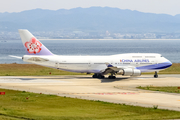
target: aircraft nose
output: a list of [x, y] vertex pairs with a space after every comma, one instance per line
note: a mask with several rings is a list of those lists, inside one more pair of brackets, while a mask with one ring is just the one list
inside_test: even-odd
[[163, 62], [161, 67], [164, 69], [168, 68], [172, 66], [172, 63], [167, 59], [165, 57], [163, 61], [165, 62]]
[[172, 66], [172, 62], [168, 61], [168, 63], [171, 67]]
[[169, 67], [173, 65], [172, 64], [170, 61], [167, 61], [165, 66]]
[[172, 62], [165, 58], [164, 57], [164, 61], [165, 65], [170, 67], [171, 65], [172, 67]]

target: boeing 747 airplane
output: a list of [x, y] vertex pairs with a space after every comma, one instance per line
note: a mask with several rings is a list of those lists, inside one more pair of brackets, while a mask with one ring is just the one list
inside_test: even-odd
[[51, 52], [27, 30], [19, 30], [20, 35], [26, 52], [26, 53], [27, 54], [22, 57], [23, 61], [48, 67], [54, 68], [56, 69], [74, 72], [85, 73], [94, 73], [93, 78], [105, 78], [104, 74], [105, 75], [110, 74], [108, 78], [111, 79], [116, 79], [115, 75], [132, 76], [139, 76], [144, 72], [155, 72], [154, 77], [157, 78], [158, 76], [158, 71], [163, 70], [171, 66], [172, 64], [171, 62], [159, 54], [149, 53], [134, 53], [122, 54], [106, 56], [66, 56], [56, 55]]

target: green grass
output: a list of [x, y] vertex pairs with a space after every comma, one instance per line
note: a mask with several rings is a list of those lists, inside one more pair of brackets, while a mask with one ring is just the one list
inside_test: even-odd
[[0, 76], [40, 76], [47, 75], [45, 76], [50, 75], [87, 75], [84, 73], [77, 73], [64, 71], [51, 68], [41, 66], [33, 64], [0, 64]]
[[152, 108], [148, 108], [131, 106], [123, 104], [116, 104], [99, 101], [91, 101], [72, 98], [55, 96], [56, 95], [48, 95], [38, 94], [26, 92], [10, 90], [0, 89], [0, 91], [2, 91], [6, 92], [6, 95], [0, 95], [0, 119], [4, 120], [17, 119], [24, 119], [47, 120], [52, 119], [57, 120], [57, 119], [62, 120], [95, 120], [99, 119], [103, 120], [107, 120], [112, 119], [110, 120], [129, 119], [180, 119], [180, 112], [175, 111], [163, 110], [158, 109], [156, 106], [152, 106]]
[[150, 85], [150, 86], [142, 87], [140, 86], [136, 88], [147, 90], [156, 91], [168, 92], [171, 93], [180, 93], [180, 87], [170, 86], [162, 87]]
[[[86, 75], [86, 73], [78, 73], [70, 72], [54, 69], [41, 66], [32, 64], [0, 64], [0, 76], [40, 76], [47, 75], [45, 76], [50, 75]], [[165, 70], [159, 72], [158, 74], [180, 74], [180, 63], [173, 63], [173, 65], [169, 68]], [[153, 73], [144, 73], [147, 74], [155, 74]], [[49, 74], [50, 73], [52, 74]]]

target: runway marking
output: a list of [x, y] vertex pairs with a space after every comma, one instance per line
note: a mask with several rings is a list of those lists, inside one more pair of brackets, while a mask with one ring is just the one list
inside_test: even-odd
[[119, 95], [117, 94], [124, 95], [134, 95], [139, 93], [137, 92], [110, 92], [106, 93], [107, 92], [103, 93], [57, 93], [60, 94], [69, 94], [73, 95], [77, 94], [75, 95], [80, 94], [89, 94], [102, 95]]
[[133, 93], [129, 92], [127, 93], [123, 92], [125, 93], [95, 93], [98, 95], [115, 95], [119, 94], [124, 95], [131, 95], [136, 94], [138, 93]]
[[150, 93], [152, 92], [144, 91], [140, 91], [138, 92], [110, 92], [96, 93], [57, 93], [59, 94], [63, 94], [67, 95], [65, 94], [70, 95], [74, 95], [85, 94], [83, 95], [88, 94], [101, 95], [133, 95], [137, 94], [135, 95], [142, 93]]

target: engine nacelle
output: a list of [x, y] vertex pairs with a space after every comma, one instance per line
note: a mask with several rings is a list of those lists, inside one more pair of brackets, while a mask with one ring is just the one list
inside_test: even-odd
[[141, 75], [141, 71], [136, 69], [126, 68], [128, 69], [123, 69], [118, 72], [117, 74], [120, 74], [124, 76], [140, 76]]

